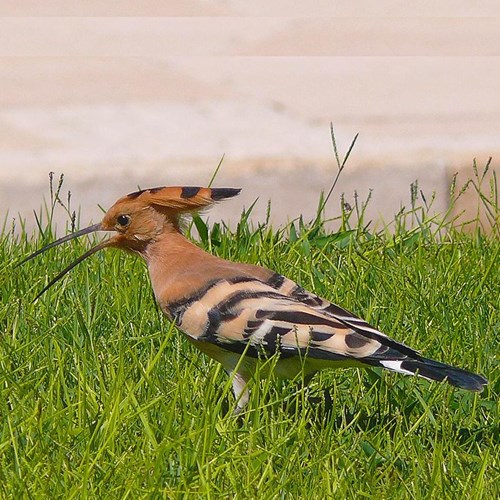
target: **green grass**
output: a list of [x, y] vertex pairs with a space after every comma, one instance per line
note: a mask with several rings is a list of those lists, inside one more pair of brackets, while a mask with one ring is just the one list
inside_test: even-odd
[[296, 381], [262, 380], [254, 383], [250, 402], [241, 419], [234, 417], [230, 383], [220, 366], [197, 351], [163, 318], [154, 303], [145, 267], [140, 259], [110, 250], [92, 257], [36, 301], [31, 301], [48, 280], [90, 245], [85, 239], [57, 248], [17, 269], [17, 261], [53, 238], [49, 225], [39, 222], [46, 236], [12, 235], [6, 228], [0, 238], [1, 273], [0, 278], [0, 498], [181, 498], [185, 496], [215, 498], [498, 498], [500, 494], [499, 340], [500, 254], [498, 207], [494, 197], [479, 197], [480, 204], [488, 203], [493, 226], [489, 236], [479, 229], [469, 234], [455, 228], [444, 218], [434, 218], [414, 188], [410, 207], [396, 216], [390, 231], [365, 229], [362, 205], [347, 213], [345, 204], [335, 232], [327, 231], [321, 208], [314, 222], [297, 221], [277, 230], [266, 224], [251, 228], [244, 213], [236, 230], [195, 219], [200, 245], [223, 257], [269, 266], [364, 317], [391, 336], [422, 351], [425, 355], [482, 373], [491, 381], [487, 389], [479, 395], [403, 375], [352, 369], [321, 372], [306, 391]]

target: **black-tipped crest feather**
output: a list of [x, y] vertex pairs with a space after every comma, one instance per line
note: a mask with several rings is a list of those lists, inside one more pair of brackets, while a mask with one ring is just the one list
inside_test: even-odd
[[212, 193], [211, 194], [212, 200], [216, 201], [220, 201], [224, 199], [231, 198], [237, 195], [241, 192], [241, 188], [211, 188]]

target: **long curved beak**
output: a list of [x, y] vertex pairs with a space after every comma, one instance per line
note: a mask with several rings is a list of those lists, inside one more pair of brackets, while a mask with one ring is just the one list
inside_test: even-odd
[[[21, 261], [15, 266], [17, 267], [31, 260], [41, 254], [63, 243], [87, 234], [102, 230], [101, 224], [99, 223], [88, 227], [67, 235], [49, 244], [38, 250]], [[95, 253], [109, 245], [110, 239], [107, 239], [90, 249], [68, 266], [47, 284], [35, 298], [35, 302], [42, 294], [63, 277], [71, 270], [84, 260]]]
[[68, 241], [87, 234], [101, 230], [101, 223], [90, 226], [69, 234], [43, 247], [30, 255], [18, 263], [15, 267], [17, 267], [29, 261], [48, 250]]

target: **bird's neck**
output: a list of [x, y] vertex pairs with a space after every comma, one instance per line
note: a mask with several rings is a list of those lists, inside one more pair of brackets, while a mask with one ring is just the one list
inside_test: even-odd
[[177, 232], [170, 232], [160, 236], [156, 241], [152, 242], [142, 254], [147, 263], [153, 289], [157, 299], [161, 305], [174, 301], [183, 296], [188, 295], [199, 286], [199, 282], [205, 279], [204, 270], [211, 268], [220, 259], [206, 252], [188, 240], [181, 234]]

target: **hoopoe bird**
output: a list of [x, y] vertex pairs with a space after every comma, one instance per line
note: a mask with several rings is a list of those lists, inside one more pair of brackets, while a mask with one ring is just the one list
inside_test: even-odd
[[350, 366], [359, 367], [380, 367], [403, 374], [416, 375], [430, 380], [443, 381], [466, 390], [481, 391], [488, 382], [483, 376], [423, 357], [415, 350], [390, 338], [352, 313], [306, 290], [285, 276], [256, 265], [232, 262], [209, 254], [184, 237], [181, 232], [181, 219], [184, 214], [204, 209], [216, 202], [237, 196], [241, 189], [228, 188], [181, 187], [159, 187], [134, 192], [121, 198], [109, 209], [100, 222], [58, 239], [24, 259], [23, 263], [58, 245], [83, 235], [99, 231], [110, 232], [111, 236], [90, 249], [48, 283], [37, 298], [78, 264], [101, 249], [115, 247], [140, 255], [146, 261], [155, 297], [162, 311], [197, 348], [220, 363], [231, 376], [236, 405], [235, 413], [239, 413], [249, 401], [248, 385], [260, 359], [278, 355], [274, 368], [276, 375], [292, 379], [301, 373], [308, 378], [321, 369]]

